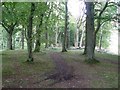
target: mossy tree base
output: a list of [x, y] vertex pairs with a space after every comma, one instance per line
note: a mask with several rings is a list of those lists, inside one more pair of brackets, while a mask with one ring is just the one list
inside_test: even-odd
[[33, 58], [29, 58], [29, 60], [28, 58], [26, 62], [33, 62], [35, 60]]
[[84, 61], [88, 64], [96, 64], [101, 62], [95, 59], [87, 59]]
[[62, 52], [67, 52], [67, 50], [62, 50]]

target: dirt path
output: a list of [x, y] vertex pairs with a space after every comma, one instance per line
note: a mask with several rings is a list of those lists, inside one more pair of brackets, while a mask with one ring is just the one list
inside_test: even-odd
[[89, 87], [89, 80], [88, 82], [89, 79], [85, 76], [81, 74], [83, 73], [81, 73], [79, 69], [79, 71], [75, 71], [75, 70], [74, 66], [77, 65], [78, 66], [76, 63], [72, 65], [71, 65], [67, 63], [66, 62], [62, 56], [61, 53], [54, 53], [50, 54], [51, 57], [54, 62], [56, 67], [55, 68], [55, 73], [56, 71], [59, 75], [55, 78], [54, 76], [54, 79], [56, 79], [60, 81], [59, 83], [55, 83], [50, 87], [54, 87], [59, 88], [59, 87], [64, 88], [82, 88]]

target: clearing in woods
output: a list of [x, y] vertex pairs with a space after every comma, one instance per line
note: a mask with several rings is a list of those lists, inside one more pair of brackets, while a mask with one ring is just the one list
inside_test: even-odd
[[51, 50], [40, 53], [34, 53], [34, 57], [35, 61], [33, 63], [29, 63], [23, 62], [26, 60], [27, 52], [28, 51], [19, 50], [15, 50], [17, 51], [5, 51], [1, 53], [2, 57], [2, 69], [3, 67], [2, 74], [3, 75], [2, 78], [3, 88], [5, 87], [14, 88], [117, 88], [118, 86], [118, 57], [117, 55], [113, 55], [107, 54], [96, 53], [96, 58], [101, 62], [97, 64], [87, 64], [84, 62], [85, 58], [85, 57], [80, 50], [68, 50], [70, 51], [64, 53], [60, 52], [57, 51], [59, 50]]

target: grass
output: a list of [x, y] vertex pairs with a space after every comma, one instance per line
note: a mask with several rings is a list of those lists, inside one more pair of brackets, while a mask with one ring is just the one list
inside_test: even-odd
[[7, 76], [9, 77], [13, 75], [16, 75], [21, 74], [18, 76], [22, 75], [27, 76], [27, 75], [31, 75], [35, 73], [40, 73], [45, 72], [53, 68], [54, 65], [53, 64], [52, 60], [49, 59], [49, 57], [45, 58], [44, 55], [37, 53], [34, 54], [34, 56], [35, 62], [31, 63], [32, 64], [25, 62], [27, 58], [27, 54], [26, 51], [20, 50], [21, 51], [15, 50], [17, 51], [4, 51], [2, 57], [2, 66], [3, 70], [2, 71], [3, 77], [7, 77]]
[[[34, 62], [33, 63], [29, 63], [25, 62], [27, 58], [27, 51], [22, 50], [8, 51], [0, 52], [1, 55], [2, 53], [2, 70], [3, 80], [3, 84], [6, 85], [5, 81], [9, 78], [15, 78], [19, 79], [28, 77], [29, 76], [38, 75], [37, 77], [46, 72], [48, 72], [54, 68], [54, 64], [50, 56], [50, 53], [55, 52], [59, 52], [63, 58], [64, 58], [66, 62], [71, 64], [76, 68], [77, 72], [82, 73], [82, 74], [90, 79], [90, 87], [95, 88], [114, 88], [118, 87], [118, 65], [110, 62], [108, 60], [117, 62], [117, 60], [118, 56], [116, 55], [106, 54], [96, 53], [96, 57], [103, 58], [109, 62], [104, 62], [104, 60], [101, 60], [99, 64], [89, 65], [84, 62], [86, 58], [83, 54], [82, 56], [82, 51], [78, 50], [68, 50], [68, 52], [62, 53], [60, 49], [47, 49], [49, 50], [44, 50], [44, 52], [36, 53], [33, 54], [34, 58]], [[87, 82], [86, 80], [85, 82]]]
[[119, 56], [118, 55], [114, 55], [105, 53], [100, 53], [96, 52], [95, 55], [97, 57], [107, 59], [116, 60], [117, 61]]
[[[93, 63], [95, 64], [94, 65], [90, 64], [89, 65], [83, 62], [87, 59], [86, 58], [84, 55], [83, 56], [81, 51], [70, 50], [70, 51], [63, 54], [62, 54], [66, 61], [70, 63], [77, 62], [77, 63], [81, 63], [82, 64], [78, 64], [82, 66], [83, 64], [84, 68], [84, 71], [81, 71], [85, 74], [83, 75], [87, 75], [91, 78], [93, 79], [89, 81], [92, 83], [90, 83], [90, 87], [95, 88], [114, 88], [118, 87], [118, 64], [110, 63], [110, 61], [114, 61], [116, 62], [118, 61], [118, 57], [117, 55], [113, 55], [104, 53], [105, 54], [97, 53], [96, 51], [96, 57], [102, 58], [108, 61], [109, 62], [104, 62], [104, 60], [101, 60], [99, 64], [98, 61], [97, 62], [98, 64]], [[81, 67], [80, 70], [82, 69]], [[84, 72], [85, 71], [87, 72]]]

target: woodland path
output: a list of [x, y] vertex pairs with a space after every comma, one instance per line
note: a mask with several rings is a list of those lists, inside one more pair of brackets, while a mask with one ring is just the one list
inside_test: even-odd
[[[16, 68], [17, 74], [13, 75], [10, 76], [12, 77], [5, 78], [4, 76], [3, 80], [4, 82], [3, 86], [9, 88], [13, 88], [11, 87], [18, 88], [83, 88], [98, 87], [111, 87], [113, 86], [109, 86], [110, 85], [112, 85], [105, 82], [107, 82], [109, 83], [109, 79], [108, 78], [110, 77], [109, 75], [112, 71], [112, 73], [114, 76], [115, 77], [111, 76], [112, 80], [113, 81], [117, 82], [116, 76], [115, 76], [118, 71], [117, 61], [108, 60], [103, 58], [98, 58], [96, 59], [100, 60], [100, 64], [90, 65], [89, 65], [84, 62], [84, 57], [82, 60], [82, 54], [80, 57], [80, 54], [68, 54], [60, 52], [49, 52], [51, 53], [44, 54], [43, 57], [47, 57], [48, 59], [52, 60], [55, 67], [54, 68], [54, 69], [48, 72], [38, 73], [40, 72], [35, 73], [31, 75], [27, 75], [27, 76], [21, 74], [22, 67], [21, 66], [19, 62], [15, 62], [13, 63], [15, 68]], [[31, 67], [35, 65], [34, 63], [29, 65]], [[98, 86], [97, 87], [95, 82], [99, 82]], [[40, 59], [39, 55], [37, 55], [38, 60]], [[107, 78], [107, 79], [103, 79], [106, 78]], [[27, 63], [26, 65], [28, 65]], [[106, 86], [106, 84], [108, 85]], [[44, 59], [43, 60], [44, 62]], [[92, 85], [94, 86], [91, 86]]]

